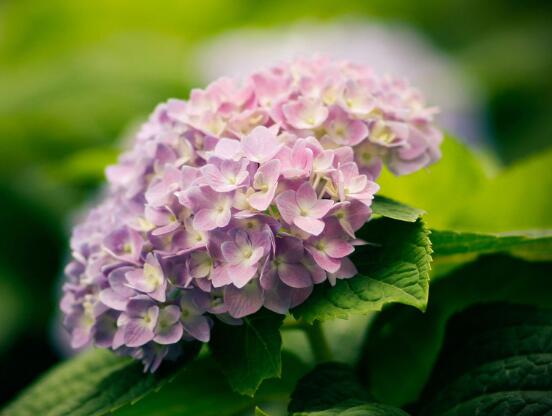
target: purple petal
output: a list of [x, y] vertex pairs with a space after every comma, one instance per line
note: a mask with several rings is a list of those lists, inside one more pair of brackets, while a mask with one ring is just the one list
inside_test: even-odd
[[305, 288], [313, 285], [310, 273], [305, 268], [305, 267], [299, 264], [289, 264], [283, 263], [278, 266], [278, 275], [281, 280], [287, 285], [293, 288]]
[[225, 287], [224, 294], [224, 301], [230, 315], [235, 318], [240, 318], [254, 313], [262, 307], [263, 301], [262, 291], [257, 280], [253, 280], [241, 289], [237, 288], [232, 285]]
[[145, 324], [143, 320], [133, 319], [126, 324], [125, 329], [124, 336], [125, 344], [129, 347], [139, 347], [145, 344], [153, 339], [155, 335], [153, 331], [150, 327]]
[[178, 322], [164, 329], [157, 330], [157, 332], [153, 340], [158, 343], [164, 345], [173, 344], [178, 342], [182, 337], [184, 329], [182, 323]]
[[193, 337], [198, 340], [204, 342], [208, 342], [210, 338], [210, 322], [208, 318], [204, 316], [200, 315], [196, 315], [189, 318], [183, 318], [183, 322], [184, 330]]

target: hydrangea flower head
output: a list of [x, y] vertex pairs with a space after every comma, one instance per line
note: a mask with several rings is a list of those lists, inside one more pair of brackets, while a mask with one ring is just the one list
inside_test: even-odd
[[208, 341], [214, 318], [233, 324], [264, 307], [283, 315], [306, 300], [316, 284], [350, 278], [357, 272], [349, 257], [358, 241], [354, 233], [370, 218], [372, 198], [379, 188], [375, 182], [383, 165], [396, 175], [409, 174], [438, 160], [441, 135], [431, 122], [435, 109], [425, 107], [421, 95], [402, 80], [377, 76], [369, 68], [324, 59], [300, 60], [259, 72], [242, 81], [226, 78], [219, 79], [203, 90], [193, 90], [188, 101], [174, 99], [159, 105], [135, 137], [132, 149], [122, 155], [117, 165], [107, 168], [109, 187], [106, 197], [74, 231], [71, 243], [73, 258], [66, 269], [67, 278], [61, 305], [74, 348], [91, 343], [142, 359], [147, 370], [154, 371], [164, 358], [178, 355], [182, 340]]

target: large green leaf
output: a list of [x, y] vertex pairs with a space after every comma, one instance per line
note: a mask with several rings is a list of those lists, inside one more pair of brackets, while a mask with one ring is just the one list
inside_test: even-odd
[[370, 399], [366, 390], [359, 382], [352, 368], [344, 364], [333, 362], [328, 362], [320, 365], [300, 379], [292, 395], [288, 409], [290, 413], [323, 410], [327, 409], [346, 401], [350, 401], [354, 400], [364, 402]]
[[421, 310], [425, 309], [427, 303], [431, 257], [431, 248], [429, 233], [422, 220], [412, 223], [382, 218], [370, 222], [357, 234], [370, 244], [357, 248], [352, 258], [359, 271], [358, 275], [350, 279], [339, 280], [334, 287], [327, 284], [317, 286], [308, 300], [293, 311], [293, 315], [308, 322], [318, 320], [322, 321], [335, 318], [346, 318], [351, 315], [362, 314], [381, 309], [385, 304], [397, 302], [413, 306]]
[[371, 207], [374, 214], [393, 219], [410, 222], [414, 222], [422, 216], [426, 212], [422, 210], [415, 208], [409, 206], [382, 196], [376, 196], [373, 201]]
[[346, 365], [335, 362], [327, 362], [318, 366], [299, 380], [295, 389], [291, 396], [291, 400], [288, 407], [289, 413], [296, 416], [406, 416], [402, 410], [378, 403], [373, 403], [365, 387], [361, 385], [353, 369]]
[[552, 231], [530, 232], [518, 232], [503, 234], [494, 234], [466, 233], [451, 231], [438, 231], [432, 230], [431, 240], [435, 256], [447, 256], [463, 254], [479, 254], [504, 252], [515, 253], [519, 251], [528, 253], [534, 251], [548, 258], [552, 253]]
[[485, 183], [475, 192], [467, 210], [463, 214], [462, 224], [463, 228], [477, 231], [506, 232], [517, 230], [552, 228], [552, 200], [551, 196], [552, 182], [552, 176], [548, 173], [552, 164], [552, 149], [522, 162], [502, 172], [494, 179]]
[[507, 253], [528, 260], [552, 260], [552, 231], [533, 231], [496, 234], [488, 234], [447, 231], [439, 231], [431, 230], [432, 247], [434, 251], [434, 259], [432, 275], [433, 279], [446, 274], [463, 264], [476, 259], [482, 254], [501, 253]]
[[194, 343], [188, 346], [189, 350], [179, 362], [167, 362], [154, 374], [144, 374], [142, 364], [130, 358], [118, 356], [107, 350], [96, 349], [83, 353], [53, 369], [33, 384], [1, 413], [7, 416], [50, 416], [67, 415], [76, 416], [103, 415], [123, 406], [137, 401], [154, 391], [159, 389], [177, 373], [187, 361], [197, 353], [198, 345]]
[[293, 413], [293, 416], [408, 416], [408, 414], [398, 408], [378, 403], [369, 403], [359, 404], [355, 402], [347, 403], [347, 402], [332, 408], [324, 410], [311, 412], [305, 412]]
[[[271, 414], [277, 415], [282, 414], [289, 400], [289, 396], [298, 380], [309, 368], [295, 356], [285, 351], [282, 354], [282, 378], [266, 380], [258, 390], [253, 398], [241, 395], [232, 390], [219, 366], [212, 357], [203, 357], [192, 363], [171, 382], [158, 392], [150, 395], [134, 406], [126, 406], [115, 413], [115, 416], [236, 416], [246, 414], [252, 414], [254, 409], [257, 405]], [[271, 409], [277, 409], [280, 411], [272, 413]]]
[[463, 416], [474, 415], [487, 416], [544, 415], [552, 412], [552, 309], [538, 309], [533, 307], [508, 304], [492, 304], [472, 308], [453, 318], [447, 327], [445, 344], [437, 364], [421, 401], [421, 416]]
[[381, 194], [415, 207], [420, 207], [427, 211], [426, 220], [429, 226], [436, 228], [448, 229], [462, 223], [464, 212], [474, 192], [488, 180], [483, 168], [481, 161], [474, 152], [453, 138], [447, 137], [442, 146], [443, 158], [436, 164], [410, 175], [397, 177], [384, 170], [378, 181], [381, 187]]
[[451, 315], [475, 303], [494, 301], [510, 301], [545, 306], [552, 306], [552, 278], [552, 263], [531, 263], [505, 256], [487, 256], [457, 270], [445, 279], [439, 279], [432, 284], [430, 300], [425, 314], [416, 313], [413, 309], [395, 305], [383, 311], [376, 319], [366, 339], [364, 359], [361, 366], [372, 393], [378, 400], [400, 406], [417, 399], [432, 369], [443, 342], [445, 326]]
[[281, 377], [281, 337], [279, 329], [284, 319], [283, 315], [276, 314], [263, 309], [259, 312], [243, 319], [243, 324], [239, 326], [232, 326], [217, 322], [213, 331], [210, 346], [214, 356], [226, 376], [233, 390], [241, 394], [253, 396], [255, 392], [263, 380], [274, 377]]
[[[480, 232], [509, 232], [513, 230], [552, 228], [552, 199], [549, 194], [552, 187], [552, 175], [546, 174], [552, 164], [552, 150], [547, 151], [511, 167], [501, 170], [495, 168], [485, 169], [483, 159], [454, 139], [447, 137], [442, 146], [443, 156], [442, 160], [426, 169], [398, 179], [385, 170], [378, 180], [383, 195], [416, 207], [421, 207], [428, 212], [425, 219], [430, 227], [440, 229], [449, 229]], [[494, 177], [485, 170], [496, 170]]]

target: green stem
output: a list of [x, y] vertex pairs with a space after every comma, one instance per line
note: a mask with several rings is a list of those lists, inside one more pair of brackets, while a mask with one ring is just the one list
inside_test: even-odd
[[332, 353], [322, 328], [320, 322], [316, 321], [311, 325], [304, 325], [304, 330], [307, 337], [313, 353], [315, 360], [319, 363], [328, 361], [332, 361], [333, 357]]

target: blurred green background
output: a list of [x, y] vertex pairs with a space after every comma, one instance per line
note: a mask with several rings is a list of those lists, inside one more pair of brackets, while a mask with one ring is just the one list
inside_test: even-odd
[[[547, 1], [465, 0], [415, 2], [407, 0], [310, 1], [282, 0], [277, 1], [229, 0], [175, 1], [135, 1], [4, 0], [0, 2], [0, 216], [4, 231], [0, 249], [0, 403], [9, 399], [36, 376], [60, 359], [62, 349], [55, 342], [57, 301], [72, 215], [91, 198], [103, 181], [103, 167], [116, 159], [122, 137], [151, 111], [157, 103], [171, 97], [185, 97], [192, 86], [202, 86], [207, 80], [196, 60], [202, 45], [214, 36], [223, 36], [227, 31], [242, 28], [272, 28], [272, 34], [293, 23], [306, 21], [323, 27], [336, 19], [355, 18], [357, 22], [399, 25], [415, 30], [473, 81], [481, 101], [476, 118], [484, 121], [478, 141], [486, 150], [486, 157], [506, 166], [547, 149], [552, 132], [552, 3]], [[217, 72], [224, 73], [223, 59]], [[247, 60], [246, 54], [235, 58]]]

